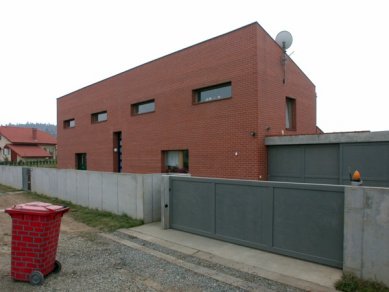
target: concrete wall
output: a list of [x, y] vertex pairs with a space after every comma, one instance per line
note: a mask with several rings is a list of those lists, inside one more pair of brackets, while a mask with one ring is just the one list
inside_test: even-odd
[[0, 184], [1, 184], [13, 187], [17, 189], [22, 189], [23, 186], [22, 181], [22, 167], [4, 166], [0, 166]]
[[[83, 206], [111, 212], [117, 214], [126, 214], [132, 218], [141, 219], [148, 223], [160, 220], [161, 214], [161, 188], [162, 174], [124, 174], [86, 171], [44, 168], [31, 168], [31, 191], [73, 202]], [[0, 183], [22, 189], [22, 167], [16, 167], [0, 166]]]
[[381, 281], [389, 286], [389, 192], [389, 188], [346, 187], [345, 191], [344, 242], [344, 263], [343, 270], [347, 272], [351, 272], [362, 278]]

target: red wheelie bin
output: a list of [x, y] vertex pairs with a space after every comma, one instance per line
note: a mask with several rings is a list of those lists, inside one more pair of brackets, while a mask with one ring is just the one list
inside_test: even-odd
[[33, 202], [16, 205], [5, 210], [12, 218], [12, 234], [11, 257], [11, 277], [16, 280], [29, 282], [34, 285], [39, 285], [43, 283], [45, 276], [53, 272], [59, 272], [61, 269], [61, 265], [56, 259], [61, 220], [63, 216], [69, 209], [68, 207], [49, 204], [41, 202]]

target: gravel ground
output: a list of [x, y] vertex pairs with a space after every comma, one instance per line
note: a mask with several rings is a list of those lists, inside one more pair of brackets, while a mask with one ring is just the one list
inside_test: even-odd
[[[8, 214], [0, 213], [0, 291], [245, 291], [209, 277], [194, 272], [178, 265], [173, 264], [147, 253], [99, 236], [98, 231], [75, 221], [65, 214], [62, 223], [57, 258], [62, 263], [62, 271], [57, 274], [48, 275], [42, 286], [32, 286], [28, 283], [15, 281], [10, 277], [11, 241], [11, 220]], [[256, 276], [191, 256], [186, 255], [155, 244], [117, 232], [112, 235], [169, 255], [181, 260], [252, 283], [257, 289], [253, 289], [259, 291], [300, 291], [300, 290]], [[27, 201], [22, 194], [0, 194], [0, 209]]]

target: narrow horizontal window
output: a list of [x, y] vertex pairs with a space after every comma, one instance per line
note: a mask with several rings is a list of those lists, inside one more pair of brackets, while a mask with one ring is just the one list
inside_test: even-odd
[[200, 89], [194, 90], [194, 102], [196, 103], [200, 103], [212, 101], [229, 98], [232, 97], [232, 88], [231, 81], [227, 83], [221, 84], [213, 86]]
[[91, 122], [93, 123], [97, 123], [105, 121], [107, 121], [108, 118], [107, 111], [102, 111], [104, 112], [93, 113], [91, 116]]
[[75, 127], [76, 124], [75, 119], [67, 119], [69, 120], [65, 120], [63, 123], [63, 127], [66, 129], [67, 128], [71, 128]]
[[137, 115], [147, 113], [154, 112], [155, 110], [155, 100], [150, 100], [148, 101], [142, 102], [140, 103], [132, 104], [132, 113], [133, 115]]

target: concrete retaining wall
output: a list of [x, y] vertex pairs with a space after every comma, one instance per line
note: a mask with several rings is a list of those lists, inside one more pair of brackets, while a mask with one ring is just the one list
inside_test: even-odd
[[1, 165], [3, 166], [0, 166], [0, 182], [1, 184], [13, 187], [17, 189], [22, 189], [23, 186], [22, 181], [22, 167], [5, 166]]
[[[101, 210], [109, 211], [116, 214], [126, 214], [132, 218], [141, 219], [148, 223], [161, 220], [161, 190], [162, 174], [124, 174], [63, 169], [41, 168], [31, 168], [31, 191], [73, 202], [80, 205]], [[0, 183], [22, 189], [22, 167], [14, 167], [0, 166]]]
[[345, 192], [344, 241], [344, 263], [343, 270], [347, 272], [351, 272], [362, 278], [381, 281], [389, 286], [389, 192], [389, 188], [348, 187], [346, 187]]

